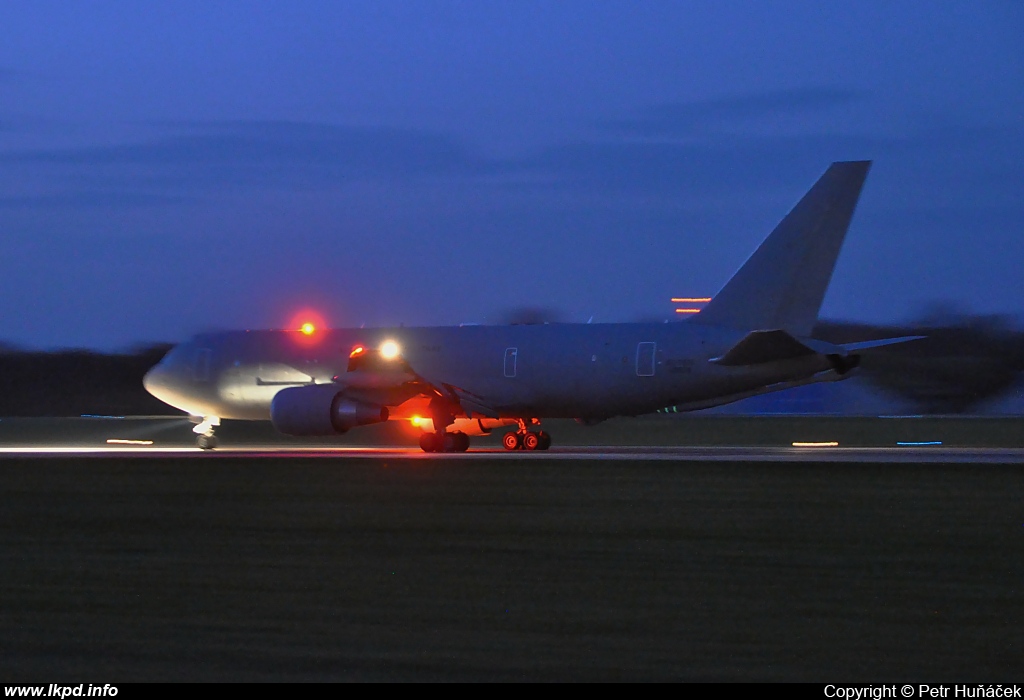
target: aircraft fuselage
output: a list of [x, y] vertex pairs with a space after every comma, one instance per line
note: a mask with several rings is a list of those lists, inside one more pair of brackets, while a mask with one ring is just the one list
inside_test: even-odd
[[[155, 396], [189, 413], [230, 419], [269, 420], [271, 401], [280, 389], [309, 385], [331, 385], [362, 400], [396, 406], [420, 396], [423, 383], [452, 387], [504, 417], [573, 418], [597, 420], [619, 415], [640, 415], [668, 406], [697, 407], [720, 404], [766, 390], [839, 377], [823, 354], [740, 367], [726, 367], [711, 363], [742, 339], [745, 333], [687, 322], [652, 324], [558, 324], [495, 326], [417, 327], [318, 330], [309, 336], [297, 331], [242, 331], [199, 335], [174, 349], [146, 378], [146, 386]], [[397, 344], [400, 355], [392, 373], [380, 362], [373, 373], [350, 369], [354, 348], [374, 350], [389, 340]], [[405, 411], [392, 409], [392, 417], [399, 418], [418, 410], [414, 400]]]

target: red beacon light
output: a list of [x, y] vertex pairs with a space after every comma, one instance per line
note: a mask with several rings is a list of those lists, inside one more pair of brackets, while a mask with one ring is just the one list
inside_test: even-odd
[[324, 329], [328, 327], [324, 316], [314, 309], [304, 308], [299, 310], [291, 316], [284, 328], [289, 329], [289, 333], [297, 344], [302, 346], [311, 347], [320, 343], [324, 338]]

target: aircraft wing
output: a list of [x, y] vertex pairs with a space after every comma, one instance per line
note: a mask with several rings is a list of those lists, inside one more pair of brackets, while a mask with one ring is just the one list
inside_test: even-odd
[[364, 396], [378, 402], [393, 405], [404, 402], [414, 394], [443, 396], [459, 405], [470, 418], [474, 415], [490, 418], [499, 418], [499, 412], [489, 404], [485, 398], [436, 378], [422, 375], [403, 358], [382, 359], [377, 352], [364, 350], [357, 356], [353, 356], [350, 360], [347, 372], [334, 376], [334, 383], [345, 387], [347, 394]]
[[444, 387], [457, 397], [458, 401], [469, 417], [473, 417], [474, 414], [490, 418], [500, 418], [499, 412], [487, 404], [483, 398], [460, 388], [445, 384]]
[[490, 418], [500, 418], [500, 412], [489, 404], [486, 398], [451, 384], [434, 380], [426, 377], [421, 377], [421, 381], [439, 395], [445, 395], [459, 405], [471, 419], [475, 415]]

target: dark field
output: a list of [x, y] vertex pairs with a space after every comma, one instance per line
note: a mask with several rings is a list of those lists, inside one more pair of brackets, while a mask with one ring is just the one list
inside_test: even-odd
[[5, 681], [437, 679], [919, 680], [1020, 681], [1024, 645], [1024, 466], [815, 465], [663, 462], [575, 462], [424, 459], [236, 459], [4, 459], [0, 466], [0, 676]]

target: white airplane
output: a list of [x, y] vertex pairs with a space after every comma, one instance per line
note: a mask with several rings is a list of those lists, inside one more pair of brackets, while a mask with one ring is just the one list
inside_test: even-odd
[[422, 417], [421, 448], [429, 452], [465, 451], [470, 438], [503, 426], [516, 426], [502, 438], [506, 449], [547, 450], [552, 438], [538, 426], [543, 418], [572, 418], [591, 424], [613, 416], [646, 414], [667, 406], [696, 410], [809, 383], [845, 379], [869, 348], [912, 340], [917, 336], [835, 345], [810, 336], [870, 165], [869, 161], [833, 163], [718, 294], [699, 313], [678, 323], [564, 324], [398, 328], [237, 331], [199, 335], [173, 349], [144, 379], [145, 388], [159, 399], [194, 416], [199, 447], [215, 447], [214, 429], [222, 419], [269, 420], [286, 435], [339, 435], [357, 426]]

